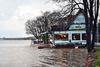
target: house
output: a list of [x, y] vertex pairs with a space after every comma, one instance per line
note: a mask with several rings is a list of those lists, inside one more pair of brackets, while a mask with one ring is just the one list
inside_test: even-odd
[[[76, 43], [80, 43], [84, 45], [86, 44], [86, 32], [85, 19], [83, 10], [79, 10], [76, 14], [77, 15], [68, 15], [67, 17], [63, 18], [62, 17], [63, 21], [58, 22], [58, 25], [54, 26], [52, 26], [53, 40], [53, 44], [56, 45], [61, 44]], [[61, 21], [61, 18], [60, 19]]]

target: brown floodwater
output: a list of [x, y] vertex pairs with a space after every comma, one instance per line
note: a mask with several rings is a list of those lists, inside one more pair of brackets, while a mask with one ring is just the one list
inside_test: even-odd
[[22, 45], [18, 46], [14, 46], [14, 45], [18, 45], [13, 43], [13, 47], [11, 44], [11, 46], [7, 46], [7, 42], [5, 46], [3, 46], [3, 44], [5, 43], [1, 44], [0, 45], [1, 45], [0, 48], [0, 67], [82, 67], [84, 64], [86, 60], [87, 54], [87, 50], [85, 49], [70, 49], [66, 48], [62, 49], [52, 49], [54, 48], [50, 49], [52, 48], [38, 49], [37, 47], [29, 46], [31, 45], [20, 46]]

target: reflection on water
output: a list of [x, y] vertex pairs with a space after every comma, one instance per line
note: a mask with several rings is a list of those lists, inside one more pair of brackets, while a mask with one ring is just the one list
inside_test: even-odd
[[[49, 54], [43, 55], [41, 55], [42, 60], [39, 62], [42, 62], [44, 65], [48, 65], [45, 67], [82, 67], [85, 61], [86, 55], [86, 50], [82, 49], [50, 49], [48, 53]], [[48, 49], [47, 48], [47, 50], [48, 50]]]
[[37, 47], [25, 46], [17, 46], [13, 47], [0, 47], [0, 67], [82, 67], [85, 61], [87, 53], [86, 49], [38, 49]]

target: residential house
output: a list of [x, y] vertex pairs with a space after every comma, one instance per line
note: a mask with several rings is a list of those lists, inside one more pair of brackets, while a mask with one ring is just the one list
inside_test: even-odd
[[86, 44], [86, 32], [85, 19], [83, 10], [79, 10], [76, 14], [77, 15], [69, 15], [66, 17], [61, 19], [61, 17], [58, 23], [58, 25], [54, 26], [52, 26], [53, 40], [53, 44], [55, 45], [60, 44], [75, 43], [80, 43], [84, 45]]

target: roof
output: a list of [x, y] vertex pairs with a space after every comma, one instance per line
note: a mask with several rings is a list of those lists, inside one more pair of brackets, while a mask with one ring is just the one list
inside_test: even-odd
[[84, 13], [82, 9], [81, 9], [75, 14], [77, 15], [68, 15], [68, 16], [63, 18], [65, 21], [61, 23], [67, 22], [67, 25], [64, 26], [68, 29], [75, 19], [80, 13], [83, 13], [84, 16]]
[[[58, 19], [58, 24], [59, 26], [64, 28], [65, 30], [65, 28], [68, 29], [75, 19], [80, 13], [83, 13], [84, 16], [84, 13], [82, 9], [81, 9], [74, 15], [68, 15], [67, 17], [61, 18]], [[64, 25], [65, 21], [67, 24], [68, 25]]]

